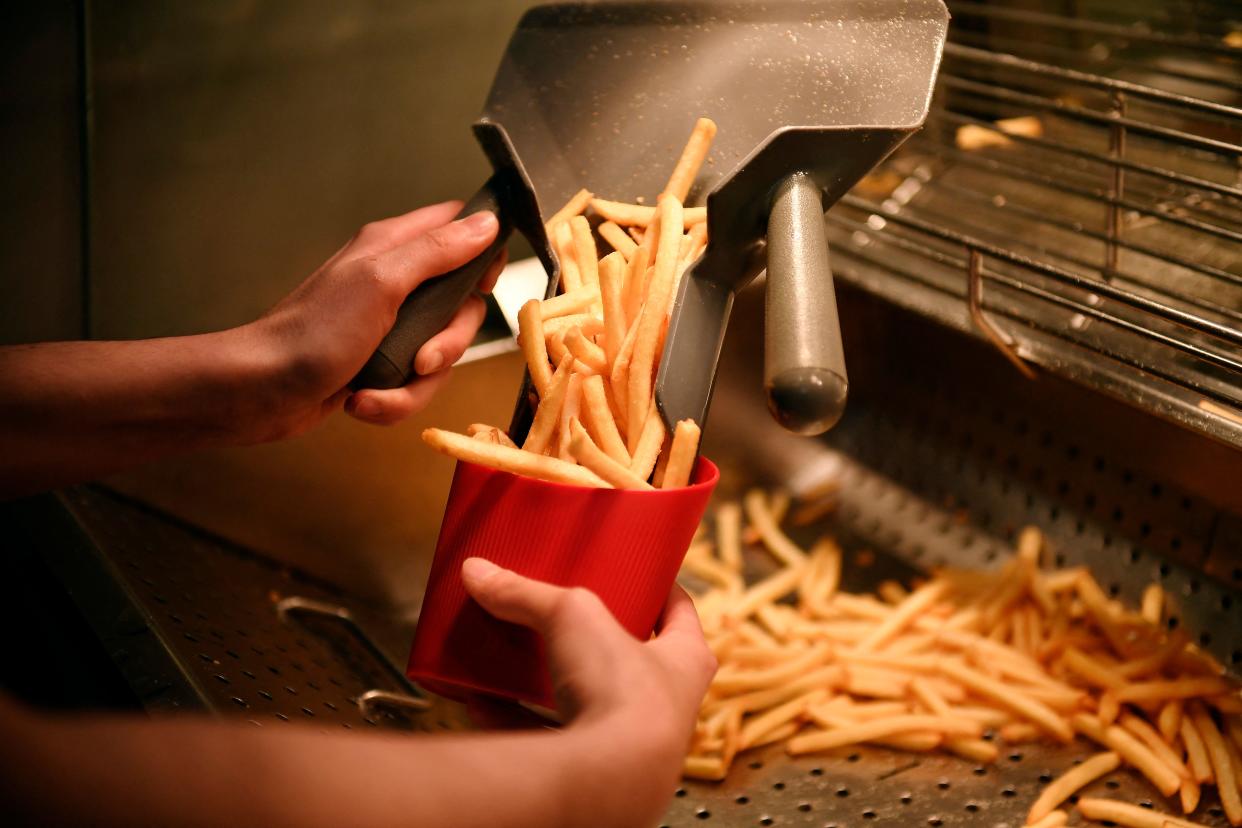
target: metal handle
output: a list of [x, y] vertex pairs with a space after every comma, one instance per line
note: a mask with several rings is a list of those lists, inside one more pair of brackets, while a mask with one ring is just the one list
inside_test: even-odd
[[394, 326], [381, 342], [376, 351], [350, 383], [350, 389], [400, 387], [412, 379], [414, 357], [423, 345], [446, 326], [473, 291], [508, 240], [513, 228], [500, 208], [497, 176], [492, 176], [464, 206], [455, 219], [460, 219], [485, 210], [494, 212], [500, 220], [500, 229], [494, 242], [475, 258], [453, 271], [424, 282], [409, 295], [398, 310]]
[[822, 189], [808, 176], [796, 173], [778, 185], [769, 219], [767, 239], [768, 260], [765, 305], [765, 386], [769, 409], [776, 420], [788, 430], [802, 434], [820, 434], [835, 425], [844, 411], [848, 387], [839, 320], [824, 224]]

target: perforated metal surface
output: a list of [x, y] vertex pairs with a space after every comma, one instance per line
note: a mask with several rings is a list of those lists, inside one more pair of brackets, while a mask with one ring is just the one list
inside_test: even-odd
[[[1012, 402], [983, 388], [971, 391], [959, 376], [949, 380], [912, 362], [894, 371], [876, 396], [854, 399], [844, 422], [821, 443], [793, 441], [767, 425], [765, 412], [724, 391], [727, 413], [714, 421], [713, 456], [728, 453], [735, 470], [721, 483], [727, 496], [756, 479], [783, 481], [798, 491], [830, 478], [840, 481], [838, 513], [831, 520], [792, 532], [803, 543], [828, 530], [844, 541], [848, 553], [842, 586], [851, 590], [872, 590], [880, 581], [942, 564], [987, 568], [1003, 561], [1019, 528], [1036, 523], [1048, 534], [1052, 565], [1089, 564], [1105, 589], [1132, 603], [1150, 581], [1161, 582], [1170, 597], [1169, 625], [1182, 625], [1236, 674], [1242, 672], [1242, 572], [1235, 572], [1232, 586], [1199, 572], [1222, 515], [1208, 503], [1135, 473], [1114, 459], [1095, 454], [1068, 432], [1052, 430], [1030, 413], [1014, 411]], [[997, 764], [983, 766], [961, 759], [866, 748], [825, 756], [789, 758], [778, 744], [743, 755], [723, 783], [684, 782], [664, 820], [663, 825], [798, 826], [922, 825], [1018, 827], [1044, 784], [1096, 749], [1081, 742], [1073, 747], [1026, 745], [1003, 751]], [[1104, 796], [1181, 812], [1138, 775], [1123, 769], [1083, 790], [1085, 796]], [[1227, 825], [1214, 795], [1208, 795], [1194, 818], [1207, 825]]]
[[[407, 714], [395, 709], [360, 709], [356, 700], [368, 690], [407, 691], [401, 679], [349, 626], [337, 619], [302, 615], [283, 617], [276, 609], [280, 601], [293, 595], [348, 608], [378, 647], [397, 665], [403, 662], [411, 630], [394, 619], [370, 611], [334, 589], [111, 494], [90, 488], [67, 493], [65, 502], [131, 596], [143, 626], [158, 636], [205, 709], [224, 715], [240, 715], [259, 727], [298, 721], [323, 727], [365, 728], [379, 726], [418, 731], [450, 729], [465, 726], [461, 707], [439, 700], [427, 712]], [[128, 677], [144, 673], [124, 649], [109, 641], [112, 656]], [[158, 707], [149, 697], [143, 703]]]

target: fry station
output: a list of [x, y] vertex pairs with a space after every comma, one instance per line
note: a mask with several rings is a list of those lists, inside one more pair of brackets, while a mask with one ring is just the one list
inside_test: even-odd
[[[464, 762], [481, 806], [457, 820], [433, 809], [415, 824], [1057, 828], [1242, 826], [1242, 10], [1227, 0], [617, 0], [541, 3], [27, 3], [8, 33], [2, 140], [14, 161], [3, 205], [14, 231], [0, 282], [0, 534], [10, 566], [0, 709], [83, 722], [102, 711], [158, 721], [247, 725], [259, 740], [296, 732], [417, 752], [422, 744], [482, 746]], [[120, 423], [104, 423], [107, 377], [127, 370], [102, 352], [40, 356], [37, 343], [187, 342], [175, 386], [216, 396], [192, 343], [244, 342], [243, 364], [269, 351], [257, 330], [308, 343], [325, 318], [351, 319], [331, 348], [299, 347], [293, 363], [310, 378], [336, 371], [296, 424], [223, 439], [173, 434], [156, 351], [140, 356]], [[496, 729], [568, 742], [574, 733], [624, 733], [583, 752], [626, 768], [630, 730], [587, 732], [592, 686], [657, 731], [678, 712], [671, 763], [654, 798], [594, 797], [594, 764], [553, 771], [558, 808], [541, 812], [505, 787]], [[427, 203], [457, 228], [496, 218], [467, 256], [390, 222]], [[73, 386], [67, 415], [39, 407], [59, 364], [85, 361], [101, 385]], [[669, 688], [693, 685], [693, 662], [714, 662], [684, 707], [634, 653], [669, 652]], [[36, 765], [4, 772], [31, 825], [40, 822]], [[244, 809], [197, 822], [316, 822], [303, 813]], [[94, 466], [66, 434], [129, 446]], [[366, 291], [389, 297], [379, 322], [347, 315]], [[225, 406], [230, 418], [313, 382], [287, 377], [252, 405]], [[404, 282], [417, 256], [444, 264]], [[475, 313], [460, 351], [444, 338]], [[547, 774], [533, 757], [524, 772], [536, 790]]]

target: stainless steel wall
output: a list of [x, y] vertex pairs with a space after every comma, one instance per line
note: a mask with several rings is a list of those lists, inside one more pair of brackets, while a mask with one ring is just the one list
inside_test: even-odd
[[93, 247], [90, 260], [91, 334], [100, 338], [168, 335], [215, 329], [249, 320], [267, 308], [339, 246], [360, 224], [432, 201], [468, 196], [482, 179], [486, 165], [469, 132], [511, 29], [526, 3], [490, 0], [445, 0], [394, 2], [375, 0], [226, 0], [169, 3], [163, 0], [92, 3], [91, 43], [94, 102]]
[[80, 50], [81, 34], [77, 4], [71, 0], [34, 0], [5, 3], [0, 17], [0, 165], [0, 344], [81, 337], [85, 331], [81, 245], [83, 121]]

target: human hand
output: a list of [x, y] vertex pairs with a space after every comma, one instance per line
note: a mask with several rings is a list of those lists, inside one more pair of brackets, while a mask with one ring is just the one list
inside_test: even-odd
[[559, 587], [526, 578], [478, 557], [463, 562], [462, 577], [467, 590], [480, 605], [495, 617], [532, 628], [544, 638], [559, 711], [571, 728], [596, 731], [620, 767], [632, 773], [629, 790], [663, 800], [672, 789], [693, 729], [699, 705], [717, 666], [705, 640], [690, 596], [674, 585], [654, 639], [639, 642], [620, 626], [597, 596], [585, 589]]
[[[414, 361], [416, 378], [402, 388], [351, 392], [346, 386], [390, 330], [402, 301], [423, 281], [448, 272], [471, 260], [493, 241], [499, 228], [495, 215], [485, 211], [454, 222], [462, 202], [445, 202], [364, 226], [349, 242], [260, 320], [240, 330], [274, 365], [268, 385], [270, 418], [255, 430], [252, 439], [260, 441], [290, 436], [307, 430], [344, 402], [346, 411], [360, 420], [376, 424], [392, 424], [424, 408], [448, 377], [450, 366], [457, 361], [473, 339], [486, 312], [482, 299], [473, 296], [462, 306], [447, 327], [422, 346]], [[479, 292], [489, 292], [505, 263], [503, 251], [483, 278]]]

